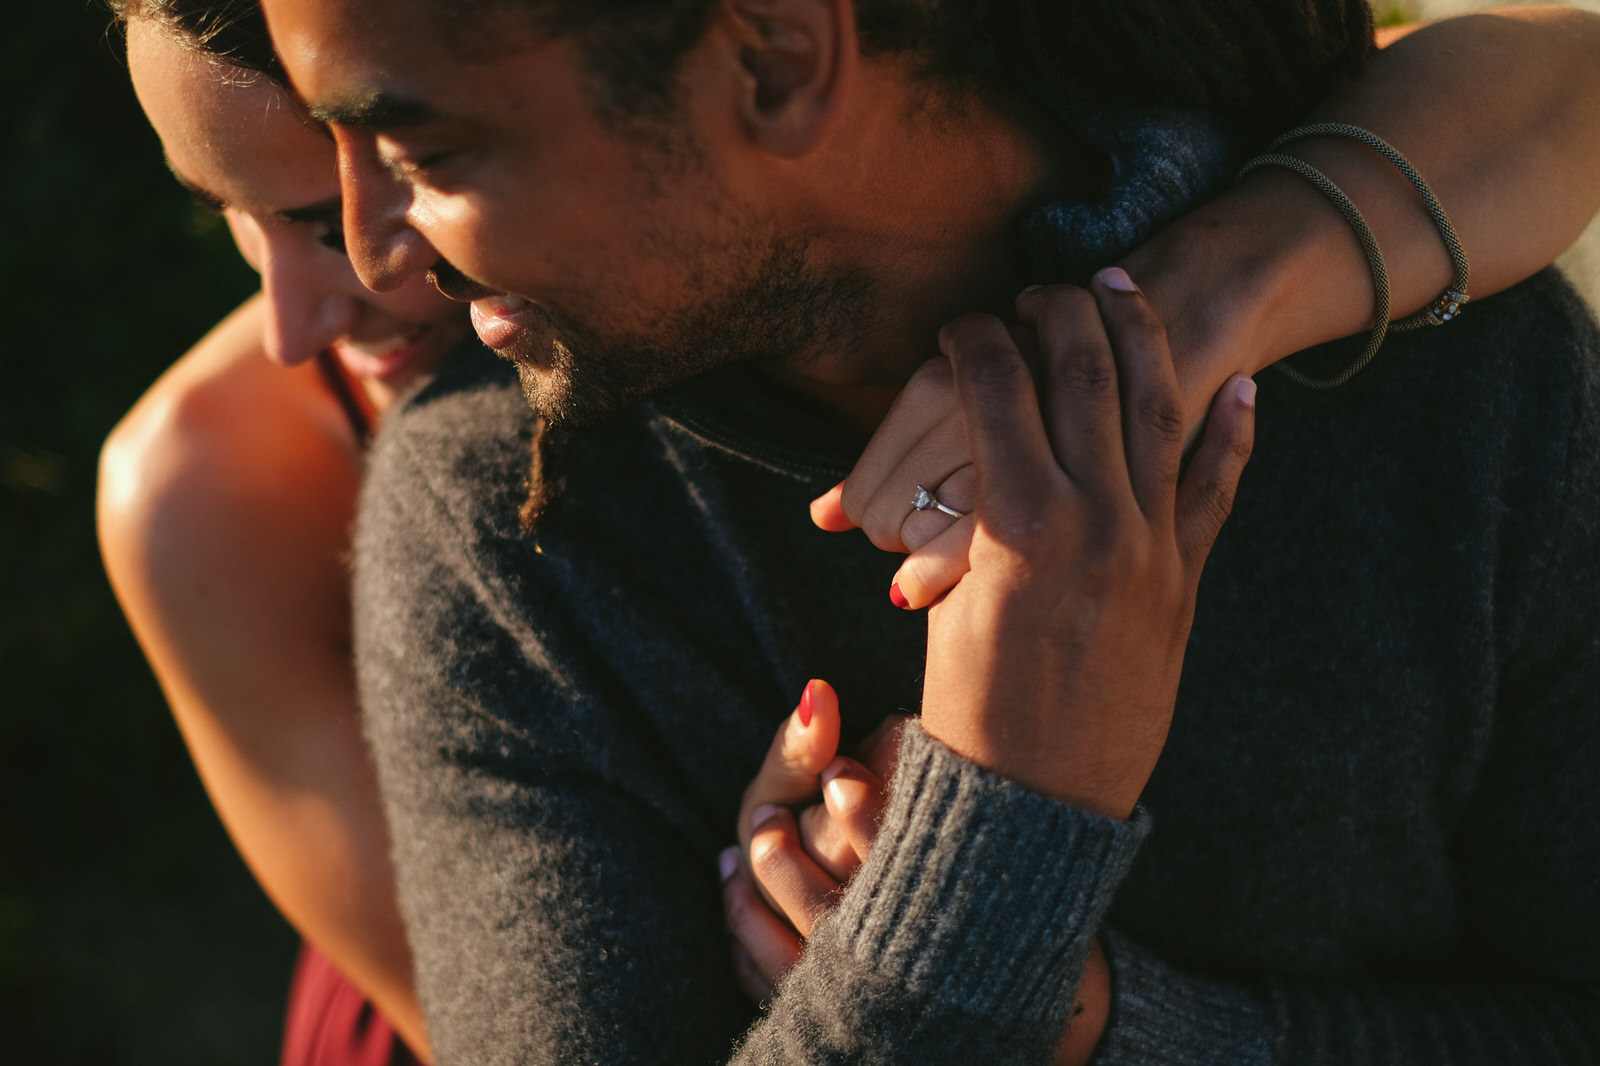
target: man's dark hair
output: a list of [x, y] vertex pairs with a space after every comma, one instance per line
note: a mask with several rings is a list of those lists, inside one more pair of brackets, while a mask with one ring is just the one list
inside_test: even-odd
[[[1261, 133], [1288, 125], [1324, 93], [1336, 77], [1358, 71], [1374, 48], [1372, 13], [1366, 0], [857, 0], [857, 28], [864, 55], [909, 55], [922, 75], [962, 90], [1010, 94], [1068, 119], [1105, 103], [1130, 103], [1205, 109]], [[529, 10], [545, 33], [574, 36], [584, 43], [607, 108], [625, 116], [669, 108], [676, 63], [704, 31], [717, 0], [485, 0], [464, 4], [449, 0], [454, 20], [484, 8]]]
[[186, 45], [215, 56], [233, 66], [261, 73], [282, 85], [288, 85], [287, 76], [273, 48], [258, 0], [107, 0], [116, 20], [124, 25], [133, 20], [150, 19]]

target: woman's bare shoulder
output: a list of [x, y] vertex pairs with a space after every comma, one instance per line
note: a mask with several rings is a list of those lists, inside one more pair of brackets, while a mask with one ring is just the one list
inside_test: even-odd
[[101, 453], [97, 505], [100, 541], [108, 570], [119, 592], [147, 603], [173, 588], [221, 582], [245, 595], [263, 570], [274, 581], [326, 580], [338, 577], [360, 480], [360, 454], [341, 410], [312, 365], [285, 369], [268, 363], [261, 346], [263, 315], [258, 296], [232, 313], [158, 379], [111, 432]]

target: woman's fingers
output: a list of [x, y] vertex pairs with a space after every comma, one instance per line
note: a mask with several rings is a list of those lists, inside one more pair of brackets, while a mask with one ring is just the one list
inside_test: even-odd
[[814, 679], [808, 683], [796, 708], [779, 727], [760, 769], [744, 792], [737, 829], [740, 845], [749, 845], [751, 817], [756, 808], [766, 805], [792, 805], [811, 801], [819, 791], [821, 772], [836, 755], [839, 739], [840, 719], [837, 695], [825, 681]]
[[1171, 514], [1184, 436], [1184, 421], [1177, 380], [1164, 327], [1137, 286], [1122, 268], [1110, 267], [1096, 275], [1092, 290], [1115, 354], [1117, 377], [1122, 397], [1122, 445], [1125, 450], [1127, 474], [1134, 496], [1147, 518], [1166, 522]]
[[888, 782], [892, 780], [897, 768], [902, 732], [913, 719], [913, 715], [893, 714], [885, 717], [879, 724], [861, 743], [855, 753], [856, 760], [862, 764], [881, 781]]
[[[904, 514], [895, 508], [896, 499], [910, 500], [916, 483], [939, 482], [966, 462], [965, 445], [959, 420], [949, 360], [934, 358], [918, 369], [903, 388], [855, 465], [840, 494], [840, 507], [848, 520], [862, 527], [874, 544], [887, 550], [906, 550], [897, 544], [899, 522]], [[900, 490], [906, 466], [916, 456], [912, 482]]]
[[[905, 470], [900, 483], [912, 485], [912, 490], [897, 501], [897, 511], [901, 522], [898, 539], [906, 552], [916, 552], [945, 533], [976, 507], [978, 494], [978, 477], [976, 469], [971, 463], [966, 463], [939, 482], [929, 478], [918, 480], [913, 468]], [[920, 510], [913, 505], [918, 487], [927, 489], [935, 503]], [[963, 458], [967, 455], [964, 428], [958, 423], [952, 423], [952, 429], [961, 435], [960, 447]]]
[[840, 756], [823, 771], [823, 802], [810, 805], [799, 814], [798, 822], [802, 847], [813, 860], [837, 882], [846, 882], [869, 854], [885, 802], [883, 781], [857, 761]]
[[[957, 510], [969, 510], [974, 501], [969, 496], [975, 488], [975, 478], [962, 479], [958, 471], [970, 468], [965, 430], [959, 418], [950, 417], [932, 429], [910, 449], [865, 502], [859, 525], [875, 545], [885, 550], [910, 551], [942, 531], [953, 518], [935, 508], [918, 511], [914, 505], [918, 487], [926, 488], [938, 501]], [[845, 492], [851, 492], [852, 477]]]
[[891, 599], [904, 609], [913, 610], [927, 607], [952, 588], [970, 570], [970, 552], [976, 520], [969, 516], [953, 523], [939, 536], [918, 548], [909, 555], [896, 573], [891, 589]]
[[804, 943], [785, 920], [773, 910], [759, 892], [749, 872], [741, 863], [738, 848], [728, 848], [719, 857], [726, 925], [735, 942], [735, 967], [742, 987], [757, 1003], [770, 996], [772, 987], [800, 956]]
[[844, 511], [842, 499], [846, 482], [841, 481], [810, 503], [810, 512], [813, 523], [823, 530], [831, 532], [841, 532], [856, 528], [856, 524]]
[[802, 938], [809, 938], [814, 925], [835, 904], [840, 883], [817, 864], [804, 850], [795, 818], [786, 807], [768, 806], [757, 809], [748, 851], [750, 872], [766, 897]]
[[887, 800], [885, 782], [856, 760], [840, 757], [823, 771], [823, 806], [830, 821], [845, 837], [858, 861], [857, 865], [868, 858]]
[[1231, 512], [1239, 480], [1252, 451], [1254, 438], [1256, 385], [1249, 377], [1237, 376], [1228, 381], [1214, 399], [1197, 448], [1177, 490], [1176, 529], [1179, 552], [1187, 572], [1195, 580], [1226, 518]]
[[735, 940], [730, 945], [732, 960], [736, 982], [749, 1000], [759, 1006], [769, 1002], [774, 990], [773, 984], [767, 980], [749, 952], [742, 944]]

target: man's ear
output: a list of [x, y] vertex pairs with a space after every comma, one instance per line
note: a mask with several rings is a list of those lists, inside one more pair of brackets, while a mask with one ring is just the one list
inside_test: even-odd
[[766, 151], [783, 158], [798, 158], [815, 149], [840, 115], [858, 58], [854, 0], [724, 0], [724, 15], [737, 48], [738, 72], [742, 82], [739, 119], [749, 135]]

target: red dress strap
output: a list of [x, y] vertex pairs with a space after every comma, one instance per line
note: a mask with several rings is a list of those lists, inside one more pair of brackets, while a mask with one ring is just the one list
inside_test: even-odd
[[303, 944], [291, 983], [280, 1066], [423, 1066], [376, 1006], [319, 950], [308, 942]]

